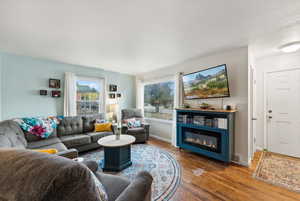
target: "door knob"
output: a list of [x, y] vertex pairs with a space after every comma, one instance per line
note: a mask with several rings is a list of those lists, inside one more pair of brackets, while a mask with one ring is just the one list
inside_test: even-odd
[[268, 110], [268, 113], [272, 113], [272, 110]]
[[269, 119], [272, 119], [272, 116], [268, 116]]
[[253, 117], [252, 120], [257, 120], [257, 118]]

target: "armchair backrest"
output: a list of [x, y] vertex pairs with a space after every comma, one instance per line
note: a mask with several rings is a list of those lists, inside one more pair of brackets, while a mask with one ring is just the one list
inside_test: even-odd
[[123, 109], [121, 113], [122, 113], [121, 116], [121, 120], [123, 121], [127, 119], [134, 118], [143, 119], [143, 117], [141, 109]]

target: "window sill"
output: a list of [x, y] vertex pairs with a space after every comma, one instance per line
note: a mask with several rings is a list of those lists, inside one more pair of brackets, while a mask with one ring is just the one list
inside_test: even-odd
[[162, 123], [172, 124], [173, 122], [173, 120], [168, 120], [153, 118], [144, 118], [147, 122], [147, 120], [152, 121]]

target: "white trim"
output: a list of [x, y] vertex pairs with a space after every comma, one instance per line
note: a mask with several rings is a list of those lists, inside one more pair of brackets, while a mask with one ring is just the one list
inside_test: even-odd
[[249, 160], [248, 162], [244, 161], [231, 161], [232, 163], [243, 166], [248, 167], [250, 166], [251, 162], [249, 162], [250, 161], [252, 160]]
[[156, 122], [169, 124], [173, 124], [173, 120], [167, 120], [155, 118], [148, 118], [147, 117], [143, 118], [147, 121], [147, 120]]
[[163, 82], [174, 81], [174, 75], [169, 75], [171, 76], [163, 76], [165, 77], [156, 78], [148, 80], [141, 80], [141, 81], [143, 85], [155, 84]]
[[150, 132], [150, 137], [152, 137], [162, 141], [167, 142], [171, 144], [171, 139], [169, 139], [155, 135], [156, 134], [151, 134]]

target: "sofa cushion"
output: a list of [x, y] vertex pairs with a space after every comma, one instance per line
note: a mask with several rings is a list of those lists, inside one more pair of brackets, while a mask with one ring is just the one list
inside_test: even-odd
[[19, 127], [17, 123], [11, 120], [5, 120], [7, 121], [0, 122], [0, 147], [3, 148], [19, 148], [23, 149], [27, 146], [27, 142], [25, 139], [24, 134], [20, 127]]
[[145, 133], [145, 129], [142, 127], [138, 127], [140, 128], [128, 128], [128, 133], [133, 134], [141, 134], [139, 133], [144, 134]]
[[91, 143], [91, 137], [85, 134], [81, 134], [77, 135], [69, 135], [60, 137], [60, 140], [65, 144], [67, 148], [73, 148], [78, 146], [85, 145]]
[[88, 133], [85, 133], [92, 138], [91, 139], [92, 142], [96, 142], [101, 138], [106, 136], [113, 135], [113, 133], [111, 132], [92, 132]]
[[0, 171], [0, 200], [10, 200], [14, 201], [18, 200], [29, 201], [83, 201], [100, 201], [100, 199], [97, 195], [97, 190], [90, 172], [85, 165], [66, 158], [48, 154], [25, 150], [0, 150], [0, 164], [1, 162]]
[[81, 134], [83, 131], [83, 122], [81, 117], [77, 116], [75, 117], [65, 117], [65, 118], [61, 120], [60, 124], [58, 126], [57, 130], [57, 134], [59, 137], [68, 135]]
[[[40, 137], [25, 131], [24, 133], [25, 137], [28, 142], [33, 142], [42, 140], [45, 138], [42, 138]], [[57, 138], [57, 129], [54, 129], [53, 133], [47, 138], [45, 139], [55, 138]]]
[[104, 120], [105, 118], [105, 113], [100, 113], [96, 115], [90, 115], [84, 116], [82, 117], [83, 121], [83, 132], [93, 132], [94, 130], [94, 124], [96, 123], [96, 119]]
[[34, 149], [49, 145], [55, 144], [57, 143], [61, 143], [61, 140], [58, 138], [49, 138], [47, 139], [41, 139], [38, 141], [29, 142], [27, 148], [30, 149]]

